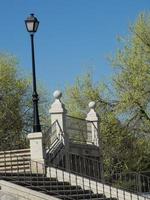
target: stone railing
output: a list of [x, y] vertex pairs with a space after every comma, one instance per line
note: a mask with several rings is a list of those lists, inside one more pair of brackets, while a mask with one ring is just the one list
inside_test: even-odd
[[64, 135], [65, 144], [66, 146], [70, 139], [72, 142], [79, 143], [90, 144], [94, 145], [99, 146], [98, 135], [98, 125], [99, 121], [98, 116], [95, 110], [95, 102], [90, 102], [89, 105], [90, 110], [87, 114], [87, 115], [86, 119], [74, 118], [76, 117], [69, 116], [67, 115], [67, 111], [64, 104], [61, 101], [62, 92], [58, 91], [58, 90], [53, 93], [55, 99], [51, 106], [49, 112], [51, 115], [51, 123], [53, 123], [57, 120], [62, 130]]
[[[62, 141], [66, 149], [69, 149], [67, 148], [70, 142], [74, 143], [91, 145], [92, 146], [99, 146], [98, 128], [99, 120], [98, 116], [95, 110], [95, 102], [93, 102], [93, 101], [89, 103], [89, 111], [87, 114], [86, 119], [81, 119], [72, 117], [67, 115], [67, 111], [64, 104], [63, 104], [61, 100], [62, 94], [60, 91], [56, 90], [53, 94], [54, 98], [54, 101], [51, 106], [49, 112], [51, 116], [51, 125], [56, 123], [56, 120], [58, 125], [55, 128], [55, 133], [59, 140]], [[38, 161], [36, 162], [44, 163], [45, 161], [45, 157], [44, 140], [44, 135], [41, 131], [36, 133], [32, 133], [28, 134], [28, 138], [30, 142], [31, 158], [31, 160]], [[61, 130], [61, 135], [60, 132], [60, 128]], [[53, 137], [55, 137], [54, 134]]]

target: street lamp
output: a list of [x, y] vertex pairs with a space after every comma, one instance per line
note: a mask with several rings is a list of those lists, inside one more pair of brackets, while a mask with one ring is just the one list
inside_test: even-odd
[[33, 92], [32, 96], [33, 106], [33, 132], [41, 132], [41, 128], [40, 124], [38, 108], [38, 100], [39, 100], [36, 87], [36, 78], [35, 65], [34, 48], [34, 34], [37, 30], [38, 28], [39, 22], [35, 16], [33, 15], [35, 14], [31, 14], [25, 21], [25, 23], [27, 30], [30, 34], [31, 38], [31, 45], [32, 61], [32, 68], [33, 84]]

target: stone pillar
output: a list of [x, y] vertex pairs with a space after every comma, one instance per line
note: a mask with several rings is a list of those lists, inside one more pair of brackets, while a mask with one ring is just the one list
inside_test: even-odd
[[97, 104], [93, 101], [92, 100], [89, 104], [90, 111], [88, 113], [86, 118], [87, 122], [87, 129], [88, 131], [87, 136], [88, 134], [87, 143], [91, 144], [89, 143], [91, 143], [97, 146], [99, 146], [99, 140], [98, 131], [98, 127], [99, 119], [97, 114], [95, 110], [95, 105]]
[[41, 132], [36, 132], [28, 134], [28, 138], [30, 142], [30, 146], [31, 160], [31, 168], [32, 172], [39, 173], [44, 173], [44, 160], [43, 143], [43, 136]]
[[[64, 105], [61, 101], [62, 93], [58, 90], [56, 90], [53, 94], [53, 95], [55, 99], [51, 106], [50, 110], [49, 111], [50, 115], [51, 113], [51, 124], [53, 124], [57, 119], [58, 123], [57, 125], [56, 123], [56, 128], [58, 136], [60, 140], [63, 140], [62, 135], [61, 135], [62, 134], [64, 135], [65, 131], [65, 115], [67, 111], [66, 110]], [[61, 134], [60, 134], [60, 128], [61, 128], [62, 133]]]
[[[53, 95], [55, 99], [49, 111], [49, 112], [51, 115], [51, 124], [53, 124], [57, 119], [59, 126], [57, 125], [56, 129], [58, 136], [63, 143], [65, 148], [65, 164], [67, 169], [69, 169], [69, 140], [66, 128], [66, 119], [67, 109], [66, 111], [65, 106], [61, 101], [62, 93], [58, 90], [56, 90], [53, 94]], [[60, 134], [60, 127], [62, 132]]]
[[96, 103], [93, 101], [92, 100], [89, 104], [90, 111], [88, 113], [86, 118], [87, 122], [87, 125], [90, 130], [89, 132], [89, 136], [93, 144], [97, 146], [99, 150], [100, 167], [100, 171], [99, 171], [102, 181], [104, 176], [103, 163], [103, 154], [102, 149], [101, 136], [99, 134], [99, 119], [98, 115], [95, 110]]

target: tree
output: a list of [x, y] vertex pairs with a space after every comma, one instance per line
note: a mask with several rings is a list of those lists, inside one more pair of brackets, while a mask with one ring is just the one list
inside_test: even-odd
[[70, 86], [66, 87], [65, 92], [65, 103], [67, 107], [69, 114], [78, 117], [83, 117], [85, 118], [87, 111], [88, 107], [88, 103], [93, 100], [93, 101], [96, 100], [100, 99], [100, 94], [101, 88], [97, 85], [94, 86], [92, 82], [92, 78], [90, 73], [89, 72], [84, 75], [80, 77], [77, 77], [75, 82], [73, 86]]
[[85, 117], [85, 113], [87, 113], [87, 105], [89, 101], [94, 100], [97, 102], [96, 109], [100, 117], [100, 130], [103, 146], [104, 167], [107, 173], [134, 171], [148, 170], [150, 166], [150, 139], [149, 135], [150, 131], [150, 61], [150, 18], [142, 14], [130, 30], [131, 32], [129, 38], [126, 40], [120, 39], [124, 42], [121, 47], [117, 52], [115, 58], [111, 60], [114, 67], [118, 70], [113, 80], [114, 85], [113, 90], [116, 94], [115, 98], [107, 95], [105, 93], [107, 86], [101, 88], [100, 83], [94, 85], [92, 81], [91, 74], [89, 73], [76, 79], [74, 85], [66, 88], [66, 96], [65, 100], [69, 113], [77, 117]]
[[[23, 79], [18, 75], [17, 68], [18, 63], [14, 57], [1, 54], [0, 57], [0, 109], [0, 132], [1, 138], [5, 138], [8, 142], [8, 138], [11, 134], [11, 138], [13, 138], [21, 133], [24, 126], [23, 117], [23, 112], [25, 112], [25, 101], [26, 95], [28, 88], [28, 83], [26, 79]], [[4, 144], [3, 140], [2, 141]]]
[[118, 102], [119, 102], [116, 108], [117, 113], [119, 113], [123, 116], [130, 127], [132, 126], [132, 130], [136, 131], [137, 134], [149, 134], [150, 130], [150, 15], [141, 14], [134, 25], [130, 29], [131, 33], [130, 37], [126, 40], [121, 49], [117, 52], [115, 57], [113, 61], [113, 66], [118, 69], [118, 73], [114, 78], [114, 88], [115, 86]]
[[136, 22], [130, 29], [130, 35], [127, 39], [123, 40], [123, 44], [116, 54], [113, 60], [113, 65], [118, 71], [117, 75], [114, 76], [114, 85], [116, 92], [118, 103], [115, 108], [116, 115], [120, 116], [132, 134], [136, 136], [137, 143], [137, 147], [136, 154], [137, 152], [136, 158], [137, 160], [134, 165], [134, 168], [140, 170], [148, 170], [150, 167], [150, 144], [149, 146], [150, 140], [150, 15], [144, 14], [140, 14]]
[[[106, 174], [112, 175], [116, 172], [126, 171], [131, 170], [132, 166], [130, 164], [131, 159], [133, 160], [135, 153], [135, 149], [137, 148], [136, 144], [137, 142], [135, 137], [130, 132], [121, 122], [117, 117], [114, 112], [115, 106], [115, 102], [109, 99], [105, 92], [107, 88], [98, 83], [94, 85], [92, 81], [91, 75], [92, 74], [88, 73], [83, 76], [77, 78], [73, 86], [69, 86], [66, 88], [65, 99], [65, 103], [70, 114], [76, 117], [80, 117], [85, 118], [88, 111], [88, 104], [91, 100], [96, 101], [96, 110], [99, 115], [100, 119], [100, 135], [102, 146], [101, 150], [103, 155], [104, 163], [104, 169]], [[136, 163], [136, 156], [135, 161]]]
[[[31, 99], [32, 95], [31, 80], [29, 76], [24, 77], [26, 76], [21, 75], [19, 65], [15, 57], [8, 55], [4, 54], [0, 54], [0, 123], [1, 149], [8, 147], [10, 145], [15, 145], [17, 144], [15, 143], [20, 141], [25, 137], [27, 133], [31, 132], [32, 128], [32, 101]], [[43, 116], [47, 119], [46, 107], [48, 100], [45, 94], [42, 89], [42, 96], [40, 100], [40, 114], [41, 120], [43, 123]]]

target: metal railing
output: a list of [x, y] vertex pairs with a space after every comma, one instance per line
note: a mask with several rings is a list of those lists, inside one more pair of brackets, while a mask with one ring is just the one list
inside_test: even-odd
[[[106, 200], [112, 199], [116, 200], [117, 199], [122, 200], [129, 199], [139, 199], [138, 195], [134, 195], [130, 189], [128, 189], [128, 194], [125, 190], [125, 188], [118, 184], [115, 188], [108, 182], [102, 182], [101, 177], [98, 178], [98, 174], [96, 174], [91, 165], [86, 163], [83, 166], [83, 160], [79, 163], [80, 162], [75, 163], [75, 159], [71, 161], [75, 169], [66, 169], [64, 166], [66, 165], [63, 162], [61, 168], [55, 165], [49, 166], [35, 161], [29, 161], [27, 169], [26, 162], [26, 158], [22, 157], [22, 161], [20, 165], [20, 157], [16, 155], [16, 166], [21, 166], [14, 169], [13, 165], [8, 168], [7, 163], [7, 156], [6, 158], [4, 166], [2, 171], [0, 171], [0, 179], [9, 181], [13, 183], [21, 185], [33, 190], [34, 190], [63, 199], [69, 200], [74, 199], [81, 199], [79, 198], [87, 199], [98, 198], [104, 199], [108, 199]], [[84, 174], [84, 170], [90, 171], [94, 174], [86, 175]], [[9, 165], [14, 162], [14, 157], [11, 157]], [[144, 200], [149, 198], [143, 197]], [[98, 165], [98, 161], [93, 161], [96, 162]], [[64, 158], [63, 156], [62, 163]], [[93, 176], [95, 173], [95, 177]]]
[[[65, 185], [57, 180], [56, 177], [50, 176], [48, 179], [46, 176], [46, 165], [33, 161], [30, 160], [28, 164], [29, 164], [29, 168], [26, 167], [26, 158], [21, 157], [23, 158], [22, 159], [21, 168], [18, 167], [16, 168], [13, 167], [13, 164], [10, 166], [9, 171], [7, 164], [5, 164], [2, 171], [0, 171], [0, 180], [4, 180], [9, 181], [16, 184], [27, 187], [29, 189], [35, 190], [49, 195], [56, 196], [61, 199], [61, 198], [64, 199], [72, 200], [74, 198], [68, 197], [66, 194], [65, 196], [65, 191], [59, 194], [58, 189], [59, 191], [60, 186], [62, 187], [61, 190], [65, 189]], [[19, 166], [20, 166], [20, 157], [18, 156], [16, 156], [16, 165]], [[11, 160], [10, 164], [14, 162], [13, 161], [14, 157], [11, 157], [10, 160]], [[7, 159], [6, 157], [5, 163], [7, 163]], [[68, 183], [69, 187], [71, 186]], [[64, 182], [65, 184], [65, 179]]]
[[66, 115], [65, 120], [65, 130], [66, 132], [64, 136], [64, 134], [62, 130], [58, 121], [57, 119], [47, 130], [44, 130], [44, 146], [48, 149], [50, 149], [53, 145], [56, 142], [60, 140], [65, 140], [65, 137], [67, 134], [67, 141], [72, 143], [85, 144], [91, 144], [95, 143], [92, 140], [92, 129], [91, 125], [93, 124], [93, 130], [95, 133], [96, 136], [98, 130], [97, 129], [94, 124], [95, 123], [86, 120]]
[[55, 144], [62, 139], [63, 135], [61, 128], [57, 120], [56, 120], [43, 134], [43, 139], [44, 147], [49, 150], [54, 148]]
[[58, 156], [62, 153], [64, 146], [64, 139], [63, 132], [60, 126], [58, 121], [56, 120], [51, 126], [44, 134], [44, 146], [46, 153], [45, 151], [46, 155], [46, 164], [49, 165], [51, 163], [56, 164], [57, 162], [59, 163], [59, 161], [57, 159]]
[[0, 172], [0, 180], [5, 180], [28, 188], [29, 189], [35, 190], [44, 193], [48, 195], [54, 196], [61, 199], [70, 200], [84, 198], [92, 199], [93, 198], [101, 198], [106, 199], [106, 196], [105, 196], [103, 191], [98, 191], [98, 185], [97, 187], [97, 191], [93, 190], [90, 180], [90, 178], [88, 182], [84, 182], [84, 178], [82, 184], [78, 182], [78, 174], [74, 173], [75, 181], [71, 180], [72, 173], [69, 171], [67, 175], [66, 174], [65, 170], [61, 171], [61, 175], [60, 172], [60, 168], [59, 168], [55, 165], [54, 165], [50, 167], [42, 163], [41, 163], [34, 161], [28, 161], [28, 168], [26, 162], [26, 158], [22, 156], [20, 161], [20, 156], [15, 155], [15, 167], [13, 166], [14, 160], [14, 156], [10, 155], [9, 156], [9, 163], [8, 161], [8, 157], [4, 155], [4, 164], [3, 168]]
[[91, 132], [92, 131], [91, 128], [91, 124], [90, 124], [85, 120], [83, 119], [70, 116], [67, 115], [66, 118], [66, 130], [69, 137], [69, 140], [74, 143], [84, 144], [88, 143], [92, 143]]
[[150, 193], [150, 177], [147, 176], [142, 174], [139, 172], [140, 173], [134, 172], [125, 172], [127, 173], [123, 172], [125, 173], [116, 173], [110, 178], [108, 177], [110, 182], [115, 186], [121, 186], [127, 189], [127, 190], [131, 190], [135, 192], [140, 194], [143, 193]]
[[[66, 171], [70, 172], [74, 174], [78, 174], [79, 176], [84, 177], [90, 178], [90, 180], [95, 180], [99, 182], [105, 183], [111, 186], [113, 186], [121, 189], [138, 194], [146, 193], [150, 193], [150, 177], [135, 172], [119, 173], [109, 174], [107, 170], [106, 172], [104, 168], [103, 170], [102, 162], [98, 159], [93, 159], [87, 156], [83, 156], [69, 152], [64, 151], [64, 153], [63, 154], [59, 154], [56, 159], [57, 159], [57, 168]], [[50, 166], [56, 167], [52, 162]], [[68, 160], [65, 159], [68, 158]], [[65, 155], [68, 154], [67, 156]]]
[[[55, 154], [48, 154], [47, 159], [48, 166], [52, 166], [56, 167], [56, 162], [58, 168], [69, 172], [78, 174], [85, 177], [90, 177], [91, 180], [96, 179], [94, 180], [102, 181], [110, 185], [120, 187], [126, 190], [131, 191], [135, 193], [141, 193], [150, 192], [150, 178], [141, 174], [133, 172], [133, 173], [128, 172], [123, 174], [122, 172], [118, 173], [115, 171], [106, 170], [103, 163], [105, 158], [102, 157], [102, 150], [103, 149], [99, 149], [101, 155], [95, 159], [94, 159], [89, 156], [82, 156], [75, 153], [70, 152], [70, 150], [65, 149], [65, 147], [58, 144], [59, 138], [63, 133], [59, 124], [57, 120], [52, 126], [47, 133], [49, 134], [50, 143], [48, 139], [45, 140], [49, 143], [49, 153], [52, 149], [55, 150]], [[89, 137], [88, 136], [88, 121], [68, 116], [66, 122], [67, 133], [69, 133], [69, 139], [76, 143], [83, 144], [87, 143]], [[91, 121], [89, 124], [89, 136], [91, 133]], [[98, 131], [94, 124], [93, 125], [96, 132]], [[59, 134], [55, 133], [59, 130]], [[54, 143], [57, 145], [52, 145]], [[102, 148], [102, 143], [100, 147]]]

